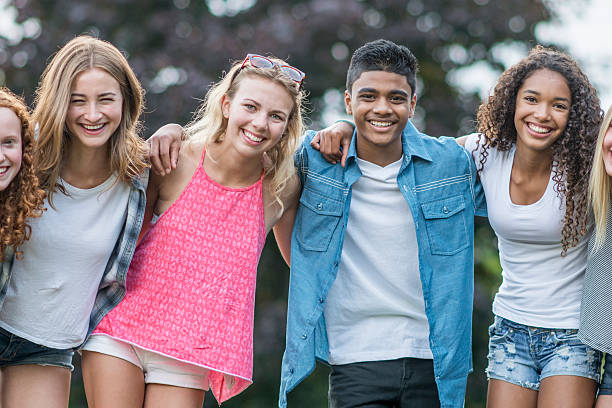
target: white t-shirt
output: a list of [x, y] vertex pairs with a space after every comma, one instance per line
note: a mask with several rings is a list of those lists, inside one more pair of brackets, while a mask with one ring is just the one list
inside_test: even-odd
[[329, 364], [346, 364], [355, 362], [387, 360], [408, 357], [432, 359], [432, 354], [429, 345], [429, 327], [424, 309], [424, 299], [419, 270], [418, 246], [414, 224], [409, 207], [398, 188], [397, 177], [403, 160], [382, 167], [357, 158], [362, 175], [353, 185], [348, 222], [337, 277], [329, 292], [324, 312], [329, 344]]
[[[565, 210], [564, 200], [555, 192], [552, 174], [544, 194], [537, 202], [527, 205], [518, 205], [511, 202], [509, 186], [515, 148], [507, 152], [501, 152], [494, 148], [489, 148], [487, 160], [480, 175], [486, 197], [489, 221], [498, 238], [499, 257], [502, 269], [502, 283], [493, 303], [494, 314], [519, 323], [536, 327], [574, 329], [579, 327], [580, 304], [587, 256], [587, 240], [584, 236], [575, 247], [568, 249], [566, 257], [561, 257], [561, 235]], [[471, 152], [476, 148], [477, 134], [471, 134], [466, 141], [466, 149]], [[480, 168], [480, 145], [479, 150], [473, 153], [475, 161]]]
[[118, 182], [113, 185], [116, 176], [112, 176], [102, 184], [90, 189], [80, 189], [60, 180], [70, 196], [58, 192], [53, 199], [55, 210], [45, 201], [46, 210], [41, 218], [31, 219], [32, 232], [31, 239], [22, 246], [24, 257], [21, 261], [15, 260], [5, 301], [0, 312], [0, 327], [32, 342], [52, 348], [63, 349], [78, 346], [85, 340], [91, 312], [103, 273], [126, 219], [130, 188], [126, 183]]

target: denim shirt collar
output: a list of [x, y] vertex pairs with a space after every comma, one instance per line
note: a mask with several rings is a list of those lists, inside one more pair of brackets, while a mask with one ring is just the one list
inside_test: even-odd
[[[412, 156], [416, 156], [428, 161], [433, 161], [429, 153], [425, 147], [421, 138], [421, 134], [412, 123], [408, 121], [401, 135], [403, 153], [406, 162], [411, 160]], [[351, 141], [347, 157], [347, 163], [354, 162], [357, 156], [356, 147], [356, 141], [357, 129], [355, 128]]]

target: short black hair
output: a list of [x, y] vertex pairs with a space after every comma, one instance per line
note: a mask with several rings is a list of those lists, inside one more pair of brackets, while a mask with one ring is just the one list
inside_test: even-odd
[[353, 83], [357, 80], [362, 73], [368, 71], [382, 71], [394, 73], [405, 76], [412, 92], [411, 97], [415, 94], [416, 74], [418, 70], [418, 62], [415, 56], [407, 47], [396, 44], [391, 41], [382, 39], [366, 43], [353, 53], [347, 73], [346, 86], [347, 91], [351, 92]]

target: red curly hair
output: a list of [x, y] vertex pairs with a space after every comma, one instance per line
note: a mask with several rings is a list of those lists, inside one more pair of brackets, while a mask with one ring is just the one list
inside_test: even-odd
[[0, 88], [0, 107], [6, 107], [15, 113], [21, 123], [22, 153], [22, 160], [21, 169], [6, 189], [0, 192], [0, 260], [3, 260], [5, 249], [13, 247], [18, 260], [22, 256], [19, 246], [30, 237], [31, 229], [27, 222], [28, 218], [40, 216], [43, 210], [43, 203], [46, 193], [40, 188], [33, 163], [34, 135], [30, 114], [23, 100], [6, 88]]

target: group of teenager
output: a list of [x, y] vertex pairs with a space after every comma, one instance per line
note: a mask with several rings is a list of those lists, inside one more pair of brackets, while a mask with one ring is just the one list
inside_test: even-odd
[[[608, 224], [612, 186], [612, 109], [603, 116], [596, 91], [574, 60], [562, 52], [537, 46], [525, 58], [503, 72], [490, 96], [478, 107], [477, 133], [459, 138], [430, 137], [419, 132], [410, 121], [415, 111], [417, 60], [408, 48], [383, 39], [367, 43], [353, 53], [347, 74], [345, 104], [353, 123], [339, 122], [322, 132], [303, 131], [304, 72], [275, 57], [250, 54], [233, 65], [211, 89], [188, 126], [165, 125], [150, 140], [151, 150], [140, 136], [144, 92], [124, 56], [111, 43], [83, 35], [68, 42], [54, 55], [41, 78], [31, 116], [23, 100], [4, 88], [0, 92], [0, 351], [1, 407], [67, 407], [73, 354], [79, 351], [89, 407], [201, 407], [208, 389], [220, 403], [240, 393], [252, 383], [253, 321], [257, 263], [270, 229], [291, 270], [285, 351], [282, 362], [279, 407], [287, 407], [287, 394], [312, 372], [317, 360], [330, 365], [329, 407], [463, 407], [471, 356], [475, 216], [487, 217], [497, 236], [503, 280], [493, 304], [494, 321], [490, 328], [487, 407], [612, 407], [612, 363], [602, 366], [602, 355], [612, 350], [612, 275], [607, 272], [612, 248], [612, 226]], [[149, 173], [149, 163], [164, 165]]]

